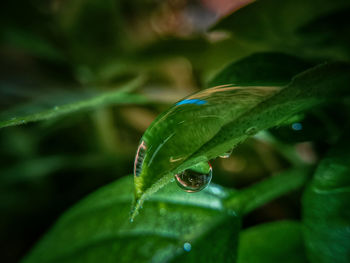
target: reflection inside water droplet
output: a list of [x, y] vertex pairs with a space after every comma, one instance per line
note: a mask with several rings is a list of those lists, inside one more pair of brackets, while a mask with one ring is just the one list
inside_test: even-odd
[[232, 153], [233, 149], [230, 150], [218, 156], [221, 158], [229, 158]]
[[246, 136], [247, 135], [255, 135], [253, 134], [257, 133], [257, 128], [255, 127], [251, 127], [249, 128], [245, 131]]
[[136, 157], [135, 155], [134, 168], [134, 176], [139, 176], [141, 172], [143, 163], [145, 156], [147, 148], [145, 141], [141, 141], [137, 150]]
[[187, 192], [191, 193], [196, 192], [203, 190], [206, 186], [208, 186], [212, 178], [212, 168], [209, 163], [201, 163], [189, 169], [188, 169], [179, 174], [176, 174], [175, 176], [177, 183], [180, 187], [182, 189]]

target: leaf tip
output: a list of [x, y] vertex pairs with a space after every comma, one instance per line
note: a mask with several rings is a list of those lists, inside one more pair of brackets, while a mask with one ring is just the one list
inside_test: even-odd
[[139, 211], [142, 207], [144, 200], [144, 195], [139, 196], [141, 197], [135, 197], [131, 207], [130, 215], [129, 219], [131, 223], [133, 222], [135, 218], [139, 213]]

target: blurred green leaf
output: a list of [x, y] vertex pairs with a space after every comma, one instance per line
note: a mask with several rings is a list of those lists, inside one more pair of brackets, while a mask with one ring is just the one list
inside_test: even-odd
[[[52, 99], [52, 103], [46, 101], [44, 105], [38, 105], [37, 103], [33, 103], [20, 108], [17, 107], [2, 114], [2, 118], [0, 120], [0, 128], [28, 123], [31, 122], [46, 120], [79, 111], [88, 110], [109, 105], [132, 104], [146, 103], [150, 101], [146, 97], [136, 94], [129, 93], [134, 89], [140, 86], [143, 82], [143, 78], [137, 78], [119, 89], [99, 93], [93, 96], [86, 97], [79, 95], [83, 98], [75, 98], [74, 102], [59, 104], [57, 98], [60, 95], [56, 94]], [[71, 100], [70, 96], [67, 98], [61, 96], [61, 100]]]
[[236, 250], [240, 228], [240, 216], [282, 195], [303, 185], [307, 174], [301, 170], [293, 170], [267, 179], [241, 191], [235, 191], [213, 184], [197, 194], [192, 194], [184, 192], [174, 183], [169, 184], [153, 195], [146, 204], [141, 216], [130, 222], [129, 211], [133, 196], [133, 180], [131, 176], [125, 177], [95, 192], [67, 211], [22, 262], [26, 263], [35, 262], [97, 262], [103, 257], [106, 262], [176, 262], [235, 262], [237, 254]]
[[[185, 98], [185, 104], [175, 105], [158, 117], [145, 132], [142, 138], [143, 145], [145, 145], [145, 152], [142, 156], [142, 166], [135, 180], [135, 195], [136, 199], [134, 215], [136, 214], [144, 199], [169, 182], [173, 176], [199, 163], [208, 161], [215, 158], [233, 148], [246, 139], [259, 131], [281, 125], [295, 115], [318, 105], [334, 100], [338, 100], [350, 95], [347, 88], [350, 83], [350, 65], [343, 63], [326, 63], [308, 70], [294, 77], [288, 85], [282, 87], [270, 86], [256, 86], [242, 87], [231, 85], [216, 87], [202, 91]], [[200, 105], [192, 102], [200, 102]]]
[[215, 30], [228, 30], [233, 32], [235, 38], [240, 40], [254, 49], [262, 51], [265, 50], [282, 51], [312, 57], [319, 58], [334, 57], [332, 58], [342, 59], [343, 53], [337, 53], [333, 51], [325, 52], [325, 49], [317, 50], [313, 44], [296, 33], [303, 26], [318, 18], [343, 9], [350, 6], [350, 2], [346, 0], [337, 0], [333, 1], [321, 0], [303, 1], [305, 0], [290, 0], [286, 1], [272, 0], [266, 0], [264, 1], [257, 1], [241, 9], [218, 22], [213, 28]]
[[309, 173], [309, 169], [305, 168], [291, 169], [287, 170], [270, 177], [262, 181], [251, 186], [234, 193], [229, 196], [225, 202], [227, 209], [235, 211], [236, 214], [244, 215], [250, 212], [274, 199], [287, 193], [297, 189], [304, 185], [307, 180]]
[[47, 39], [41, 36], [29, 31], [24, 30], [20, 28], [6, 28], [3, 33], [2, 40], [5, 44], [10, 46], [19, 48], [24, 50], [30, 54], [40, 58], [47, 59], [51, 61], [61, 61], [59, 62], [65, 61], [64, 54]]
[[[268, 131], [279, 140], [290, 144], [309, 141], [325, 143], [330, 144], [334, 144], [342, 133], [343, 128], [349, 117], [345, 100], [345, 103], [338, 102], [333, 104], [323, 105], [313, 108], [298, 119], [295, 119], [283, 126], [273, 128]], [[314, 133], [316, 129], [318, 132]]]
[[251, 227], [241, 232], [239, 242], [237, 263], [278, 263], [282, 262], [289, 263], [299, 263], [308, 262], [305, 254], [301, 228], [302, 227], [300, 223], [295, 221], [280, 221], [276, 222], [266, 223]]
[[230, 215], [223, 209], [222, 200], [227, 196], [228, 192], [219, 186], [213, 185], [202, 192], [195, 195], [184, 192], [177, 187], [175, 183], [169, 185], [153, 196], [147, 204], [143, 214], [132, 223], [129, 220], [129, 211], [132, 198], [133, 186], [133, 180], [130, 175], [95, 192], [65, 213], [26, 258], [21, 262], [98, 262], [103, 258], [104, 262], [196, 262], [200, 261], [211, 262], [235, 262], [236, 250], [240, 221], [236, 216]]
[[307, 43], [311, 46], [316, 47], [322, 52], [330, 57], [339, 57], [339, 59], [350, 58], [350, 22], [348, 18], [348, 15], [350, 11], [350, 6], [333, 12], [329, 12], [329, 14], [317, 18], [313, 20], [299, 28], [297, 32], [298, 36], [302, 38]]
[[255, 85], [263, 86], [266, 85], [287, 85], [295, 75], [311, 67], [312, 64], [296, 57], [281, 53], [274, 53], [256, 53], [238, 61], [233, 62], [227, 66], [209, 82], [208, 87], [230, 84], [246, 86]]
[[329, 154], [319, 165], [315, 173], [314, 179], [304, 194], [303, 199], [303, 218], [305, 243], [308, 256], [311, 262], [332, 263], [344, 262], [349, 262], [350, 258], [350, 211], [349, 207], [350, 193], [350, 164], [349, 141], [343, 140], [340, 145], [334, 149]]
[[56, 15], [56, 20], [57, 26], [64, 39], [69, 54], [76, 65], [86, 65], [93, 68], [93, 67], [101, 65], [106, 62], [116, 59], [122, 52], [122, 43], [125, 39], [125, 36], [121, 37], [124, 34], [121, 26], [122, 14], [121, 14], [118, 1], [108, 0], [99, 1], [97, 0], [88, 0], [86, 1], [74, 0], [72, 1], [65, 1], [59, 4], [59, 9]]

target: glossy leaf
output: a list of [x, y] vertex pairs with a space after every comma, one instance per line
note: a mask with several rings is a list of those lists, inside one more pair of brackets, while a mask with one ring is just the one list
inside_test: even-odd
[[29, 104], [19, 108], [19, 107], [13, 109], [2, 113], [0, 120], [0, 128], [45, 120], [61, 116], [78, 111], [89, 110], [96, 108], [110, 105], [114, 105], [130, 103], [144, 103], [148, 102], [148, 99], [140, 95], [130, 93], [130, 91], [140, 86], [143, 81], [141, 77], [133, 81], [132, 81], [120, 89], [105, 92], [101, 92], [92, 96], [91, 95], [87, 98], [81, 95], [82, 98], [69, 103], [57, 103], [57, 96], [54, 96], [52, 105], [46, 101], [43, 105], [38, 105], [34, 103]]
[[308, 256], [311, 262], [329, 263], [350, 262], [350, 211], [349, 207], [350, 193], [350, 165], [349, 160], [350, 156], [349, 149], [349, 143], [343, 140], [342, 146], [335, 149], [320, 163], [315, 173], [314, 179], [309, 187], [305, 192], [303, 198], [303, 213], [304, 235]]
[[[349, 94], [347, 87], [350, 82], [350, 66], [342, 63], [328, 63], [313, 68], [298, 75], [287, 85], [282, 87], [270, 86], [253, 86], [243, 87], [228, 85], [211, 88], [192, 95], [179, 102], [158, 117], [147, 130], [143, 136], [135, 160], [135, 193], [136, 201], [133, 214], [135, 216], [144, 199], [150, 194], [156, 191], [171, 180], [174, 175], [192, 167], [198, 163], [205, 162], [218, 156], [233, 148], [238, 144], [259, 131], [280, 125], [296, 114], [332, 99], [338, 99]], [[142, 147], [142, 155], [138, 154]]]
[[238, 263], [278, 263], [282, 262], [289, 263], [299, 263], [308, 262], [306, 256], [303, 242], [302, 231], [302, 225], [296, 221], [278, 221], [276, 222], [266, 223], [251, 227], [241, 232], [240, 237], [238, 251]]
[[236, 216], [228, 214], [223, 207], [222, 200], [227, 197], [228, 191], [219, 186], [214, 185], [195, 195], [184, 192], [177, 187], [175, 183], [170, 184], [153, 196], [145, 206], [142, 216], [136, 218], [132, 224], [129, 220], [129, 211], [132, 198], [133, 177], [126, 177], [95, 192], [65, 213], [25, 259], [22, 263], [77, 262], [98, 262], [102, 259], [106, 262], [155, 262], [234, 262], [236, 257], [236, 250], [240, 221]]

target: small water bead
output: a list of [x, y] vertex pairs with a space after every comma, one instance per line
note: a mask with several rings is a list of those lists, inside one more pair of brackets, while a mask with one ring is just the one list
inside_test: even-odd
[[247, 135], [253, 135], [257, 133], [257, 128], [253, 126], [254, 127], [251, 127], [247, 129], [246, 129], [244, 133]]
[[233, 149], [230, 150], [218, 156], [221, 158], [229, 158], [232, 153]]
[[300, 123], [293, 123], [291, 127], [292, 127], [293, 130], [297, 131], [301, 131], [303, 128], [302, 124]]
[[184, 250], [187, 252], [190, 252], [192, 248], [191, 244], [189, 242], [185, 242], [187, 243], [184, 243], [183, 248], [184, 246]]
[[212, 178], [212, 168], [210, 164], [208, 163], [202, 163], [195, 166], [190, 169], [188, 169], [179, 174], [176, 174], [175, 177], [176, 181], [180, 188], [187, 192], [192, 193], [197, 192], [202, 190], [209, 185], [210, 182]]

